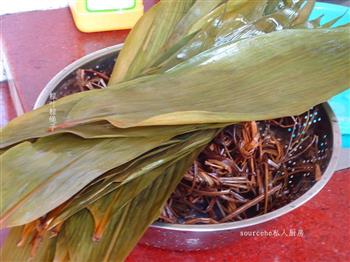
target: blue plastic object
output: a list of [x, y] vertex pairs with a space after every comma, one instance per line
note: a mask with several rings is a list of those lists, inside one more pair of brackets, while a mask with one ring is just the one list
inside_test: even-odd
[[[332, 98], [329, 102], [337, 117], [339, 121], [340, 128], [342, 135], [342, 141], [343, 147], [350, 147], [350, 89]], [[342, 25], [350, 22], [350, 8], [345, 6], [323, 3], [316, 3], [315, 7], [310, 17], [310, 20], [314, 19], [320, 16], [320, 15], [324, 15], [321, 22], [324, 23], [335, 18], [344, 15], [334, 26]]]

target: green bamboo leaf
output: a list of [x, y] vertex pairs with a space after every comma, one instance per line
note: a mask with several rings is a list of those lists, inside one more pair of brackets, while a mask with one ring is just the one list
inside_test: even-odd
[[204, 29], [205, 31], [218, 29], [223, 27], [223, 24], [233, 20], [239, 17], [245, 17], [250, 20], [253, 20], [261, 16], [265, 8], [268, 1], [263, 0], [261, 1], [239, 0], [230, 0], [226, 1], [222, 1], [223, 3], [214, 9], [205, 16], [200, 19], [194, 24], [189, 32], [191, 33], [203, 30]]
[[227, 35], [231, 35], [233, 31], [248, 23], [253, 22], [263, 17], [263, 12], [266, 6], [267, 0], [262, 1], [249, 1], [238, 9], [237, 10], [233, 10], [229, 13], [224, 16], [214, 39], [206, 44], [207, 50], [209, 47], [218, 46], [222, 43], [222, 39], [227, 37]]
[[[324, 14], [321, 15], [315, 19], [311, 20], [312, 21], [307, 21], [304, 23], [293, 26], [293, 28], [306, 28], [310, 29], [319, 28], [330, 28], [334, 26], [347, 12], [344, 13], [344, 14], [329, 21], [328, 22], [321, 25], [321, 20], [323, 19], [324, 15]], [[344, 27], [348, 26], [350, 24], [344, 24], [346, 25], [341, 25]], [[337, 26], [340, 27], [342, 26]]]
[[262, 16], [263, 8], [265, 7], [266, 1], [249, 1], [243, 0], [241, 1], [228, 1], [226, 5], [221, 5], [212, 12], [208, 14], [209, 17], [203, 18], [205, 22], [201, 22], [199, 28], [196, 28], [198, 31], [194, 37], [180, 49], [172, 54], [167, 53], [168, 59], [163, 54], [162, 59], [156, 59], [156, 62], [144, 73], [153, 74], [158, 72], [160, 67], [163, 71], [208, 49], [214, 46], [218, 46], [218, 43], [224, 44], [223, 39], [228, 37], [225, 35], [232, 34], [240, 27], [246, 24], [249, 20], [255, 20]]
[[[349, 46], [349, 27], [341, 27], [336, 29], [298, 30], [285, 30], [229, 44], [206, 51], [164, 74], [143, 77], [91, 93], [82, 98], [74, 99], [75, 94], [68, 98], [76, 104], [69, 112], [63, 110], [66, 100], [57, 101], [57, 114], [61, 127], [106, 120], [119, 127], [128, 127], [158, 125], [173, 125], [244, 121], [248, 120], [272, 118], [301, 113], [313, 105], [325, 101], [331, 96], [349, 87], [347, 69], [348, 65], [347, 52]], [[35, 138], [45, 129], [45, 121], [49, 107], [47, 106], [12, 121], [3, 131], [3, 145], [25, 137], [30, 133]], [[265, 94], [269, 98], [256, 103], [256, 99]], [[300, 99], [301, 94], [310, 94], [309, 99]], [[103, 107], [90, 107], [91, 104], [97, 105], [103, 101]], [[216, 99], [210, 96], [215, 90]], [[272, 97], [266, 94], [279, 94]], [[287, 80], [294, 76], [294, 81]], [[249, 75], [245, 72], [255, 72]], [[320, 91], [314, 95], [314, 90]], [[192, 97], [198, 98], [193, 101]], [[179, 111], [181, 116], [177, 117]]]
[[216, 7], [226, 1], [223, 0], [219, 0], [205, 1], [197, 0], [189, 9], [188, 11], [177, 24], [164, 46], [165, 50], [170, 48], [176, 43], [183, 40], [187, 36], [195, 32], [191, 29], [196, 22], [204, 17], [209, 13]]
[[175, 27], [188, 11], [194, 3], [194, 0], [182, 1], [173, 1], [162, 0], [154, 7], [141, 18], [127, 38], [124, 47], [119, 55], [110, 80], [110, 84], [135, 78], [148, 64], [152, 62], [154, 58], [160, 51], [168, 39]]
[[321, 15], [315, 19], [310, 21], [310, 23], [315, 27], [313, 28], [317, 28], [320, 27], [321, 21], [324, 16], [324, 14]]
[[[101, 240], [97, 242], [92, 241], [94, 229], [93, 221], [89, 213], [84, 210], [73, 216], [66, 222], [60, 235], [57, 241], [62, 244], [56, 247], [56, 254], [64, 254], [68, 251], [70, 255], [70, 261], [87, 261], [83, 259], [88, 257], [90, 261], [123, 261], [140, 238], [149, 225], [159, 216], [162, 207], [181, 179], [182, 175], [199, 152], [199, 150], [175, 164], [170, 167], [153, 183], [133, 200], [113, 215], [106, 229], [105, 234]], [[130, 228], [134, 230], [130, 235]], [[81, 230], [85, 233], [80, 234]]]
[[[287, 7], [270, 15], [262, 17], [250, 23], [243, 18], [228, 20], [232, 22], [229, 27], [222, 27], [226, 30], [222, 30], [219, 34], [215, 36], [214, 42], [211, 41], [212, 46], [203, 43], [208, 43], [206, 38], [199, 34], [185, 46], [175, 53], [167, 58], [162, 63], [158, 63], [146, 73], [151, 74], [164, 72], [185, 60], [193, 57], [203, 51], [202, 46], [206, 45], [207, 49], [220, 46], [229, 43], [233, 43], [240, 40], [264, 34], [283, 29], [290, 28], [293, 22], [301, 10], [300, 8], [295, 8], [295, 9]], [[242, 13], [238, 14], [242, 16]]]
[[[44, 215], [70, 198], [90, 182], [104, 173], [135, 158], [168, 140], [168, 137], [130, 138], [104, 139], [93, 139], [87, 140], [71, 135], [60, 135], [39, 139], [36, 143], [24, 142], [10, 149], [1, 156], [2, 168], [1, 186], [2, 190], [1, 207], [1, 220], [2, 226], [15, 226], [27, 223]], [[38, 207], [37, 203], [41, 203]]]
[[305, 5], [299, 13], [297, 17], [294, 21], [293, 23], [294, 27], [296, 25], [305, 23], [308, 19], [313, 9], [315, 4], [315, 0], [308, 0]]
[[347, 10], [344, 14], [329, 21], [321, 26], [319, 27], [324, 28], [330, 28], [342, 18], [344, 17], [347, 12], [348, 14], [348, 12]]
[[[76, 104], [66, 117], [66, 122], [61, 125], [63, 127], [80, 123], [85, 123], [104, 119], [116, 126], [125, 128], [139, 126], [191, 124], [247, 121], [274, 118], [300, 114], [316, 104], [322, 103], [337, 93], [347, 89], [349, 85], [349, 77], [347, 69], [350, 62], [347, 56], [350, 45], [349, 28], [338, 28], [336, 29], [298, 30], [285, 30], [264, 35], [215, 48], [204, 53], [177, 66], [164, 74], [147, 77], [148, 82], [140, 84], [135, 80], [132, 88], [116, 89], [112, 86], [93, 96], [83, 98]], [[103, 111], [89, 106], [104, 100]], [[250, 75], [246, 72], [255, 72]]]
[[[75, 198], [61, 214], [53, 220], [50, 227], [54, 227], [61, 223], [73, 214], [89, 205], [91, 209], [103, 210], [103, 208], [108, 208], [109, 212], [99, 212], [106, 215], [114, 212], [138, 195], [141, 191], [155, 180], [159, 176], [163, 174], [164, 169], [173, 164], [184, 156], [197, 149], [207, 144], [214, 136], [218, 130], [208, 130], [204, 131], [199, 131], [185, 136], [180, 143], [171, 146], [149, 157], [143, 158], [138, 163], [119, 173], [123, 176], [111, 177], [106, 180], [108, 181], [103, 181], [104, 186], [93, 186], [90, 191]], [[115, 196], [111, 199], [106, 195], [111, 193]], [[101, 231], [104, 227], [105, 223], [101, 223], [104, 225], [98, 227]], [[104, 200], [98, 200], [102, 197], [107, 198]], [[97, 237], [101, 236], [98, 232]], [[102, 221], [108, 221], [108, 218]]]
[[[211, 24], [214, 19], [218, 19], [221, 17], [227, 20], [233, 20], [239, 15], [247, 15], [248, 18], [259, 17], [262, 13], [266, 1], [255, 1], [239, 0], [241, 1], [233, 0], [227, 1], [227, 3], [219, 5], [221, 3], [226, 2], [224, 1], [214, 0], [216, 1], [196, 1], [194, 5], [190, 7], [187, 13], [184, 10], [182, 19], [177, 22], [175, 18], [173, 22], [178, 24], [175, 28], [167, 27], [167, 32], [172, 33], [165, 42], [163, 37], [161, 38], [165, 44], [162, 46], [162, 41], [153, 41], [147, 44], [151, 46], [154, 50], [154, 54], [157, 58], [153, 57], [152, 62], [156, 61], [160, 62], [167, 56], [168, 56], [191, 39], [196, 31], [196, 26], [199, 30], [198, 23], [202, 26], [205, 24]], [[122, 71], [128, 68], [124, 61], [131, 61], [130, 56], [126, 59], [124, 59], [122, 54], [117, 62], [117, 64], [115, 71]], [[153, 63], [141, 62], [140, 56], [136, 57], [136, 49], [127, 43], [126, 46], [126, 52], [128, 48], [134, 50], [129, 52], [133, 52], [134, 56], [133, 64], [141, 63], [149, 66]], [[132, 35], [127, 39], [131, 42], [136, 42], [136, 36], [143, 35], [141, 31], [137, 30], [135, 31], [140, 33], [134, 37]], [[209, 13], [209, 16], [201, 17], [206, 13], [218, 5], [218, 6], [213, 13]], [[151, 32], [157, 33], [157, 30], [163, 30], [162, 35], [164, 34], [164, 30], [158, 27]], [[160, 14], [164, 13], [164, 9], [158, 9], [158, 13]], [[203, 17], [201, 20], [194, 25], [193, 24], [197, 19]], [[214, 28], [210, 29], [215, 31], [217, 22], [214, 21]], [[157, 49], [162, 51], [160, 55], [158, 55]], [[114, 77], [112, 74], [112, 84], [114, 81]], [[149, 52], [147, 52], [148, 56], [153, 55]], [[123, 80], [133, 78], [131, 77], [127, 77]], [[144, 70], [139, 70], [138, 73], [140, 73]], [[206, 42], [210, 42], [208, 38]], [[137, 75], [136, 71], [133, 75]], [[143, 33], [146, 34], [145, 29]], [[159, 21], [155, 21], [156, 24]], [[206, 35], [209, 32], [208, 29]], [[143, 55], [141, 52], [141, 58]]]
[[[98, 247], [100, 243], [92, 242], [94, 223], [90, 213], [86, 210], [83, 210], [77, 214], [66, 221], [61, 230], [57, 238], [56, 243], [54, 258], [52, 261], [77, 262], [92, 261], [90, 254], [89, 249], [94, 249]], [[38, 262], [44, 262], [46, 261], [38, 260]], [[100, 259], [96, 261], [102, 261]]]
[[[58, 100], [52, 104], [48, 104], [37, 109], [24, 114], [16, 118], [11, 121], [4, 127], [0, 129], [1, 135], [0, 148], [4, 149], [4, 148], [22, 141], [29, 140], [33, 138], [43, 137], [53, 135], [60, 133], [65, 133], [58, 131], [52, 131], [49, 120], [50, 113], [50, 109], [54, 108], [56, 110], [55, 115], [57, 122], [64, 121], [61, 117], [67, 114], [72, 109], [73, 105], [85, 96], [92, 95], [99, 90], [91, 90], [84, 92], [76, 93], [72, 95], [64, 97]], [[34, 128], [36, 131], [37, 136], [33, 132]]]
[[310, 28], [308, 29], [320, 28], [320, 24], [322, 19], [324, 16], [323, 14], [321, 15], [315, 19], [311, 20], [312, 21], [307, 21], [303, 24], [300, 24], [293, 27], [295, 28]]
[[[0, 252], [0, 257], [1, 261], [8, 262], [15, 262], [30, 261], [30, 257], [34, 261], [53, 261], [55, 253], [56, 243], [56, 238], [51, 238], [46, 234], [41, 241], [39, 245], [37, 250], [33, 250], [32, 246], [29, 243], [34, 235], [31, 233], [26, 242], [23, 246], [18, 246], [18, 244], [22, 238], [23, 226], [11, 229], [10, 232], [6, 238], [6, 240], [1, 247]], [[35, 254], [32, 253], [35, 252]]]
[[[93, 242], [94, 224], [92, 217], [86, 210], [83, 210], [69, 219], [65, 223], [58, 237], [55, 252], [55, 261], [123, 261], [132, 248], [136, 243], [149, 224], [155, 220], [158, 216], [162, 206], [181, 179], [183, 173], [192, 162], [196, 155], [192, 154], [169, 169], [141, 194], [118, 212], [113, 214], [109, 223], [104, 237], [97, 242]], [[3, 250], [9, 257], [13, 256], [13, 252], [8, 249]], [[133, 218], [129, 219], [127, 215], [130, 212], [134, 214], [139, 218]], [[130, 234], [129, 228], [135, 229], [135, 234]], [[136, 222], [141, 217], [142, 221]], [[46, 260], [36, 259], [38, 261], [44, 261]], [[160, 185], [169, 185], [164, 187]], [[154, 202], [157, 197], [158, 201]], [[177, 176], [173, 174], [181, 174]]]
[[[40, 254], [34, 257], [34, 261], [51, 261], [53, 251], [55, 255], [54, 261], [91, 261], [100, 260], [110, 261], [109, 256], [113, 256], [113, 261], [123, 261], [130, 250], [136, 243], [149, 224], [153, 222], [158, 216], [163, 205], [182, 177], [182, 175], [196, 156], [215, 134], [215, 132], [211, 132], [212, 137], [208, 137], [208, 133], [203, 132], [199, 137], [198, 135], [195, 144], [196, 152], [189, 155], [182, 156], [183, 160], [179, 161], [174, 165], [166, 170], [158, 171], [159, 175], [155, 182], [139, 194], [124, 207], [117, 212], [110, 212], [108, 218], [110, 219], [104, 237], [97, 242], [93, 242], [94, 237], [94, 223], [89, 214], [83, 210], [69, 219], [64, 225], [57, 239], [53, 238], [55, 246], [46, 247], [45, 241], [41, 245], [39, 250], [49, 252], [50, 256], [42, 258]], [[13, 249], [15, 244], [19, 241], [22, 229], [17, 228], [12, 232], [16, 232], [12, 241], [8, 241], [2, 251], [10, 262], [20, 254], [23, 259], [29, 257], [29, 251], [25, 252], [20, 251], [14, 254]], [[142, 216], [142, 223], [138, 222], [136, 228], [133, 224], [138, 220], [126, 219], [127, 209], [134, 214], [135, 212], [138, 217]], [[130, 228], [135, 228], [135, 232], [131, 238], [129, 232], [124, 230], [123, 227]], [[108, 196], [100, 200], [99, 205], [109, 204]], [[25, 245], [26, 250], [30, 249], [30, 245]], [[95, 216], [97, 215], [96, 210], [92, 208]], [[140, 212], [141, 205], [143, 211], [144, 212]], [[171, 184], [170, 186], [160, 186]]]
[[[248, 0], [233, 1], [231, 0], [227, 2], [224, 0], [214, 0], [212, 1], [196, 1], [183, 18], [179, 22], [172, 33], [169, 38], [164, 45], [161, 51], [152, 62], [152, 67], [157, 66], [181, 49], [185, 47], [195, 37], [202, 26], [209, 24], [217, 17], [223, 8], [228, 9], [227, 6], [231, 6], [234, 2], [236, 6], [246, 2]], [[150, 68], [145, 68], [142, 72], [148, 72]], [[214, 7], [218, 6], [218, 8]]]
[[297, 8], [301, 7], [307, 0], [269, 0], [267, 3], [264, 13], [265, 15], [269, 15], [275, 12], [277, 12], [285, 8], [291, 8], [289, 7]]
[[[124, 206], [144, 192], [141, 191], [149, 186], [159, 177], [164, 175], [166, 168], [175, 165], [180, 159], [184, 158], [184, 154], [181, 155], [171, 161], [169, 161], [162, 165], [146, 173], [141, 174], [137, 174], [136, 173], [137, 177], [131, 178], [117, 186], [111, 193], [103, 197], [97, 201], [89, 205], [88, 208], [93, 215], [95, 223], [94, 239], [101, 239], [110, 220], [111, 216], [119, 210]], [[149, 221], [150, 225], [153, 221]]]
[[[3, 145], [4, 147], [13, 144], [20, 142], [23, 140], [29, 140], [35, 138], [53, 136], [53, 135], [69, 133], [69, 134], [73, 134], [86, 139], [101, 138], [130, 138], [137, 137], [142, 138], [154, 136], [161, 136], [166, 134], [170, 137], [199, 130], [211, 128], [216, 128], [212, 125], [203, 124], [197, 125], [180, 125], [175, 127], [163, 126], [139, 127], [124, 129], [117, 128], [106, 121], [100, 121], [98, 122], [92, 123], [70, 127], [65, 129], [57, 129], [49, 132], [45, 131], [37, 134], [37, 137], [33, 137], [33, 135], [28, 129], [27, 135], [24, 135], [19, 138], [13, 137], [13, 140]], [[218, 127], [223, 125], [222, 124], [218, 124]], [[6, 150], [2, 151], [5, 152]]]
[[[105, 261], [123, 261], [127, 256], [142, 236], [150, 224], [154, 222], [159, 216], [164, 205], [182, 178], [184, 173], [193, 162], [199, 152], [204, 148], [201, 148], [190, 155], [184, 156], [184, 158], [175, 164], [171, 166], [147, 189], [136, 197], [126, 208], [130, 207], [129, 212], [125, 213], [123, 209], [118, 212], [128, 217], [125, 221], [120, 221], [123, 223], [118, 223], [120, 230], [115, 232], [114, 233], [114, 237], [110, 243], [109, 252], [105, 254]], [[130, 234], [128, 228], [134, 228], [134, 234]], [[133, 214], [133, 218], [129, 219], [128, 214]], [[100, 254], [95, 257], [98, 258]]]
[[111, 75], [109, 83], [115, 83], [120, 82], [120, 79], [127, 74], [128, 69], [130, 65], [134, 60], [138, 53], [142, 48], [142, 46], [146, 40], [148, 31], [151, 31], [152, 26], [155, 21], [157, 13], [160, 8], [160, 2], [159, 4], [154, 5], [151, 9], [140, 18], [126, 39], [125, 44], [123, 49], [120, 53], [117, 58], [116, 64], [113, 70], [112, 77]]
[[[50, 225], [51, 228], [65, 221], [65, 220], [85, 207], [118, 188], [122, 182], [134, 175], [139, 176], [152, 171], [165, 163], [174, 159], [173, 152], [179, 149], [179, 145], [184, 143], [184, 139], [173, 139], [174, 143], [163, 145], [129, 162], [106, 173], [102, 176], [91, 183], [74, 197], [69, 203], [57, 216], [56, 212]], [[51, 219], [51, 214], [48, 214], [49, 219]], [[186, 138], [187, 141], [191, 136]], [[195, 144], [195, 141], [191, 142]]]

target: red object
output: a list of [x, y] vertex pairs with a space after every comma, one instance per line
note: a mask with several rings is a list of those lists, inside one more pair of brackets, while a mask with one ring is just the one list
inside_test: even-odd
[[[350, 169], [336, 173], [324, 189], [313, 199], [301, 207], [261, 227], [261, 230], [278, 230], [281, 234], [284, 230], [289, 235], [290, 230], [303, 231], [303, 236], [290, 237], [286, 236], [274, 237], [243, 237], [238, 241], [228, 246], [209, 251], [181, 252], [164, 250], [138, 245], [128, 258], [127, 262], [162, 262], [179, 261], [183, 262], [228, 261], [328, 261], [350, 261]], [[2, 25], [2, 38], [8, 63], [12, 77], [11, 88], [15, 87], [22, 106], [25, 112], [31, 110], [37, 96], [48, 81], [65, 66], [83, 55], [101, 48], [123, 42], [128, 31], [96, 33], [87, 34], [79, 32], [74, 25], [68, 9], [32, 12], [4, 16], [0, 17]], [[2, 125], [14, 116], [14, 110], [10, 100], [7, 84], [1, 84], [0, 103], [1, 121]], [[145, 4], [147, 8], [155, 2], [146, 0]]]

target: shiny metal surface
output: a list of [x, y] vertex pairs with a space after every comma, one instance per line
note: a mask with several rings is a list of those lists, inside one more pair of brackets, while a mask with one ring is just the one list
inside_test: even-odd
[[[198, 250], [209, 249], [231, 243], [239, 239], [241, 230], [246, 230], [263, 229], [264, 224], [279, 217], [293, 210], [302, 205], [316, 195], [327, 183], [336, 169], [340, 150], [340, 133], [336, 118], [329, 105], [325, 102], [323, 105], [323, 116], [322, 125], [320, 129], [320, 134], [327, 134], [328, 148], [331, 152], [331, 156], [327, 161], [325, 170], [320, 180], [311, 187], [307, 192], [297, 199], [287, 205], [272, 212], [256, 217], [240, 221], [213, 225], [184, 225], [160, 223], [156, 223], [151, 226], [140, 241], [143, 244], [166, 249], [177, 250]], [[111, 63], [123, 45], [116, 45], [98, 51], [83, 57], [65, 68], [52, 79], [43, 90], [36, 101], [34, 108], [38, 108], [46, 103], [51, 93], [57, 88], [79, 68], [92, 68], [102, 63]]]

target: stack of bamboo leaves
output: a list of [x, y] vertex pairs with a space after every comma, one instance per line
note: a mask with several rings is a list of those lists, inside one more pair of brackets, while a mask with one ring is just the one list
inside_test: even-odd
[[344, 90], [349, 86], [349, 57], [350, 39], [348, 26], [329, 29], [337, 20], [320, 25], [320, 19], [307, 21], [315, 2], [300, 0], [213, 0], [209, 1], [195, 0], [178, 1], [162, 0], [143, 16], [129, 35], [116, 64], [107, 89], [87, 91], [62, 98], [55, 102], [57, 124], [54, 130], [49, 130], [49, 106], [45, 106], [16, 118], [2, 129], [1, 150], [1, 226], [12, 228], [1, 252], [3, 261], [24, 261], [31, 257], [36, 261], [123, 261], [152, 222], [158, 218], [162, 208], [188, 168], [199, 153], [223, 127], [237, 122], [268, 119], [298, 114]]

